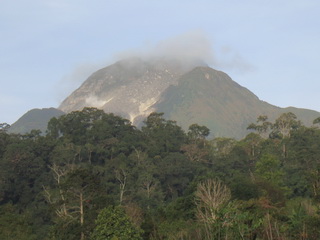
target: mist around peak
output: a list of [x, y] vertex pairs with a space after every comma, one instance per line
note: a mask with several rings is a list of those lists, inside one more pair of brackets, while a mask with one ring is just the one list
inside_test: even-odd
[[140, 59], [146, 62], [153, 63], [162, 61], [168, 63], [183, 66], [187, 69], [200, 66], [209, 66], [213, 68], [228, 72], [228, 71], [232, 71], [244, 73], [252, 71], [254, 68], [251, 64], [245, 61], [245, 59], [230, 46], [215, 46], [213, 40], [204, 32], [200, 30], [194, 30], [196, 31], [191, 31], [172, 37], [160, 41], [153, 45], [146, 45], [136, 49], [132, 49], [121, 52], [114, 55], [114, 60], [119, 61], [125, 59]]
[[[232, 47], [224, 46], [214, 46], [213, 41], [206, 33], [200, 30], [195, 30], [162, 40], [155, 44], [146, 44], [142, 47], [120, 52], [115, 54], [108, 61], [104, 61], [98, 64], [83, 64], [61, 82], [58, 86], [64, 86], [64, 92], [60, 91], [59, 98], [62, 99], [61, 95], [67, 96], [71, 92], [71, 88], [75, 89], [79, 87], [83, 81], [100, 68], [101, 69], [114, 63], [122, 68], [136, 72], [143, 72], [150, 68], [157, 70], [184, 73], [189, 71], [196, 67], [209, 67], [230, 73], [235, 72], [239, 72], [244, 73], [252, 70], [251, 65], [246, 62]], [[93, 70], [94, 66], [97, 68]]]
[[152, 46], [145, 46], [140, 49], [130, 50], [124, 51], [115, 55], [115, 59], [119, 60], [126, 59], [140, 58], [144, 61], [152, 63], [161, 61], [171, 63], [171, 64], [178, 63], [187, 67], [194, 66], [205, 66], [214, 64], [213, 52], [210, 41], [205, 34], [201, 31], [193, 31], [163, 40]]

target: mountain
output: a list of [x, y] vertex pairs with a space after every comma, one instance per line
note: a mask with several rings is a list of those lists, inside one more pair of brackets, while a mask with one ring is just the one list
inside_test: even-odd
[[163, 59], [155, 59], [143, 60], [139, 58], [130, 58], [118, 62], [94, 72], [84, 83], [62, 102], [58, 109], [35, 109], [28, 112], [10, 127], [10, 132], [17, 132], [22, 133], [27, 132], [34, 128], [45, 131], [48, 122], [51, 117], [77, 110], [81, 110], [85, 107], [94, 107], [102, 109], [106, 112], [112, 112], [130, 120], [133, 124], [140, 126], [143, 120], [152, 112], [164, 112], [167, 119], [176, 120], [186, 131], [190, 125], [194, 123], [207, 126], [214, 137], [228, 137], [241, 138], [249, 133], [246, 129], [249, 124], [255, 122], [258, 116], [267, 115], [272, 122], [284, 112], [293, 112], [305, 125], [310, 126], [315, 118], [320, 116], [319, 112], [291, 107], [287, 108], [280, 108], [260, 100], [257, 96], [231, 79], [226, 73], [212, 69], [200, 61], [183, 62], [174, 60]]
[[142, 119], [146, 117], [152, 112], [157, 110], [153, 106], [159, 99], [164, 90], [171, 85], [176, 85], [179, 78], [184, 73], [192, 69], [194, 65], [200, 63], [188, 63], [187, 65], [177, 61], [172, 60], [156, 59], [145, 61], [138, 58], [132, 58], [120, 61], [112, 65], [97, 71], [90, 76], [81, 86], [62, 102], [59, 109], [65, 112], [70, 112], [76, 110], [80, 110], [86, 107], [96, 107], [102, 109], [106, 112], [112, 112], [128, 119], [134, 124], [138, 124]]
[[18, 119], [15, 123], [11, 125], [8, 131], [10, 133], [18, 133], [23, 134], [29, 132], [34, 129], [39, 130], [44, 134], [47, 128], [47, 124], [51, 118], [56, 117], [58, 117], [64, 114], [66, 114], [62, 111], [54, 108], [44, 108], [42, 109], [33, 109], [24, 114], [23, 116]]
[[292, 112], [307, 125], [311, 125], [312, 121], [320, 115], [320, 113], [315, 111], [295, 108], [280, 108], [259, 100], [259, 98], [247, 89], [241, 86], [235, 82], [226, 74], [208, 67], [197, 67], [180, 77], [177, 85], [171, 86], [164, 91], [159, 102], [153, 106], [157, 111], [165, 113], [165, 117], [169, 119], [175, 119], [185, 130], [193, 123], [197, 123], [209, 127], [216, 138], [220, 136], [240, 138], [249, 133], [246, 129], [249, 124], [255, 122], [259, 115], [267, 115], [272, 122], [283, 113], [288, 112]]
[[270, 121], [274, 120], [283, 112], [293, 112], [304, 124], [309, 126], [315, 118], [319, 117], [320, 113], [310, 110], [294, 108], [280, 108], [263, 101], [247, 89], [234, 82], [227, 74], [213, 69], [202, 63], [196, 62], [185, 64], [177, 61], [161, 59], [154, 59], [146, 62], [137, 57], [117, 62], [92, 74], [81, 86], [62, 102], [59, 109], [65, 112], [80, 110], [86, 106], [96, 107], [102, 109], [106, 112], [113, 112], [131, 120], [136, 125], [141, 124], [142, 120], [153, 111], [164, 112], [166, 118], [174, 120], [186, 130], [191, 124], [196, 123], [207, 126], [215, 136], [242, 138], [248, 133], [246, 129], [249, 124], [255, 122], [259, 115], [267, 115]]

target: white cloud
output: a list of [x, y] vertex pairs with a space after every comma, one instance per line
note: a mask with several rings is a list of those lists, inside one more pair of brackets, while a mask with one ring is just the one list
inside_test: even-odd
[[88, 97], [87, 97], [85, 101], [86, 102], [86, 106], [94, 107], [98, 108], [102, 108], [106, 103], [110, 102], [113, 98], [113, 97], [105, 101], [103, 100], [99, 100], [98, 97], [92, 95]]
[[217, 66], [222, 69], [229, 71], [233, 71], [241, 74], [253, 71], [257, 68], [256, 67], [249, 63], [236, 51], [232, 48], [228, 46], [220, 47], [220, 51], [218, 51], [219, 56], [217, 57], [220, 61], [217, 61]]
[[170, 59], [174, 59], [192, 64], [199, 62], [205, 63], [214, 68], [226, 71], [234, 71], [238, 73], [245, 73], [253, 70], [256, 68], [247, 62], [237, 51], [227, 46], [219, 47], [214, 45], [213, 42], [204, 31], [196, 30], [163, 40], [156, 44], [139, 49], [133, 49], [121, 52], [115, 55], [115, 59], [119, 60], [122, 59], [135, 56], [141, 57], [146, 59], [156, 57], [164, 57]]
[[73, 91], [79, 87], [92, 73], [96, 71], [100, 68], [104, 66], [100, 64], [89, 64], [91, 63], [83, 64], [85, 63], [78, 65], [72, 72], [64, 77], [57, 83], [55, 87], [56, 93], [59, 103], [61, 103], [65, 97], [67, 97]]
[[160, 56], [164, 56], [170, 58], [175, 58], [182, 61], [187, 60], [201, 60], [211, 64], [215, 62], [214, 55], [211, 42], [203, 31], [192, 31], [184, 34], [173, 37], [166, 40], [160, 41], [151, 52], [150, 55]]

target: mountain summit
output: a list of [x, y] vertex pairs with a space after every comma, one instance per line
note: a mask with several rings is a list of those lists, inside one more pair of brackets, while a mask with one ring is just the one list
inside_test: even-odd
[[179, 61], [162, 59], [143, 60], [138, 58], [129, 58], [115, 63], [94, 73], [76, 90], [62, 102], [59, 109], [66, 113], [77, 110], [81, 110], [85, 107], [96, 107], [105, 111], [114, 113], [131, 120], [133, 124], [137, 125], [153, 111], [164, 112], [167, 118], [174, 120], [185, 129], [193, 123], [207, 126], [215, 136], [242, 138], [247, 132], [246, 127], [260, 115], [267, 115], [272, 121], [282, 113], [291, 111], [308, 126], [320, 114], [314, 111], [294, 108], [280, 108], [262, 101], [250, 91], [233, 81], [227, 74], [213, 69], [202, 63], [190, 62], [186, 64]]
[[132, 124], [137, 124], [142, 119], [149, 115], [151, 112], [156, 111], [154, 104], [158, 102], [162, 93], [171, 85], [177, 85], [179, 77], [185, 72], [190, 70], [192, 66], [186, 66], [177, 61], [172, 60], [168, 61], [158, 59], [156, 60], [144, 61], [138, 58], [130, 58], [116, 63], [100, 70], [92, 74], [81, 86], [62, 102], [59, 109], [65, 112], [83, 109], [85, 107], [96, 107], [102, 109], [106, 112], [113, 112], [131, 120]]

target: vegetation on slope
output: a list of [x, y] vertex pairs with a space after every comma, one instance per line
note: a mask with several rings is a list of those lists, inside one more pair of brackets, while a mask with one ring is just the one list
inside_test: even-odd
[[303, 126], [294, 113], [284, 113], [271, 123], [266, 116], [259, 116], [256, 122], [250, 124], [249, 128], [253, 131], [241, 140], [226, 138], [206, 139], [210, 132], [207, 127], [196, 124], [190, 126], [188, 132], [183, 131], [174, 121], [164, 119], [162, 113], [152, 113], [146, 120], [141, 130], [135, 127], [126, 119], [92, 108], [87, 108], [50, 120], [47, 134], [43, 136], [38, 130], [21, 135], [7, 133], [5, 128], [0, 130], [0, 239], [182, 239], [320, 239], [320, 233], [320, 130], [317, 126], [320, 120], [316, 118], [312, 127]]
[[54, 108], [45, 108], [43, 109], [33, 109], [29, 111], [26, 113], [21, 117], [13, 124], [11, 126], [9, 130], [9, 133], [20, 133], [22, 134], [30, 132], [32, 130], [39, 130], [44, 133], [46, 131], [49, 120], [54, 117], [58, 117], [66, 113]]
[[247, 89], [234, 82], [227, 74], [207, 67], [198, 67], [181, 76], [178, 81], [178, 85], [171, 86], [164, 91], [160, 102], [155, 105], [155, 109], [160, 112], [164, 112], [166, 118], [176, 120], [179, 126], [186, 130], [193, 123], [197, 123], [208, 127], [212, 130], [215, 137], [232, 137], [238, 139], [245, 137], [248, 133], [245, 128], [260, 115], [266, 115], [273, 121], [281, 114], [287, 112], [294, 112], [305, 125], [310, 126], [315, 118], [319, 116], [319, 112], [304, 109], [292, 108], [279, 108], [261, 100], [255, 95]]

